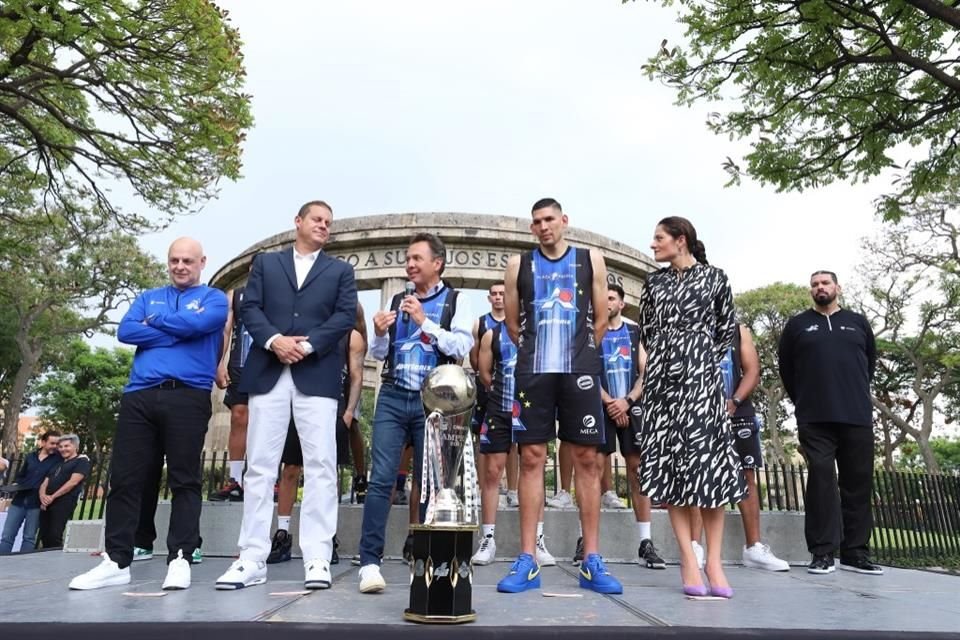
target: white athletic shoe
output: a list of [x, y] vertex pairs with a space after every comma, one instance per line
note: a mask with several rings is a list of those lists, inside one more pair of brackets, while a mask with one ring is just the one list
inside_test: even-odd
[[329, 589], [332, 583], [332, 579], [330, 569], [330, 564], [328, 560], [318, 558], [304, 562], [305, 576], [304, 585], [306, 589]]
[[237, 559], [228, 570], [217, 579], [215, 586], [217, 590], [234, 590], [266, 583], [267, 577], [267, 567], [265, 562]]
[[572, 497], [570, 493], [564, 490], [561, 490], [553, 496], [549, 497], [545, 500], [546, 506], [558, 509], [572, 509], [575, 505]]
[[692, 541], [692, 545], [694, 553], [696, 557], [697, 564], [699, 569], [703, 569], [705, 562], [705, 553], [703, 548], [698, 541]]
[[162, 590], [181, 590], [189, 588], [191, 584], [191, 576], [190, 563], [183, 558], [182, 550], [178, 550], [178, 557], [169, 563], [166, 577], [162, 585]]
[[373, 593], [380, 593], [385, 589], [386, 583], [381, 573], [379, 565], [373, 564], [369, 564], [361, 567], [359, 571], [359, 591], [366, 594]]
[[771, 571], [789, 571], [789, 564], [785, 561], [775, 556], [771, 551], [769, 546], [760, 542], [748, 547], [744, 545], [742, 555], [743, 566]]
[[495, 560], [496, 554], [496, 544], [492, 535], [482, 536], [478, 549], [471, 559], [473, 565], [483, 566], [491, 563]]
[[557, 564], [555, 558], [547, 549], [545, 545], [544, 536], [540, 535], [537, 539], [536, 546], [536, 557], [537, 561], [540, 566], [554, 566]]
[[101, 553], [102, 562], [92, 569], [72, 579], [68, 587], [73, 590], [91, 590], [105, 587], [129, 584], [131, 579], [129, 567], [120, 569], [116, 562], [112, 561], [106, 553]]
[[518, 492], [515, 490], [508, 490], [506, 495], [507, 503], [507, 508], [518, 508], [519, 506]]
[[626, 505], [612, 489], [602, 494], [601, 499], [601, 507], [608, 509], [627, 509]]

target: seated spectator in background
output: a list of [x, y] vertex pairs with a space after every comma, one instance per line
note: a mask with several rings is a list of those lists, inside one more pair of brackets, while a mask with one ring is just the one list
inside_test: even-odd
[[62, 459], [48, 474], [40, 486], [39, 497], [41, 508], [39, 531], [42, 545], [44, 549], [62, 546], [64, 529], [73, 512], [83, 488], [83, 483], [90, 473], [91, 465], [89, 458], [78, 453], [80, 441], [76, 434], [68, 434], [61, 437], [59, 443], [59, 452]]
[[11, 553], [20, 525], [24, 528], [20, 552], [32, 551], [35, 547], [40, 514], [39, 488], [47, 474], [61, 459], [57, 451], [60, 435], [58, 431], [47, 431], [41, 437], [38, 449], [28, 455], [15, 480], [18, 490], [8, 510], [0, 542], [0, 554]]

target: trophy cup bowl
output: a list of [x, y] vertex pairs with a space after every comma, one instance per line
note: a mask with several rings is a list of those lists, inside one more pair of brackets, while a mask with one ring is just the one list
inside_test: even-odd
[[438, 411], [445, 416], [450, 417], [465, 413], [473, 408], [476, 398], [476, 388], [474, 380], [469, 376], [461, 366], [453, 364], [437, 366], [429, 373], [424, 382], [421, 391], [422, 401], [428, 412]]

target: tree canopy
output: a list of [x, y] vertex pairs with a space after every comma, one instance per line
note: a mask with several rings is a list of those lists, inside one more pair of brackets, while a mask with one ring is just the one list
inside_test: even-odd
[[[724, 165], [735, 183], [743, 172], [780, 190], [800, 190], [842, 180], [865, 181], [890, 168], [896, 172], [891, 191], [877, 203], [886, 218], [898, 219], [922, 196], [946, 192], [951, 177], [960, 173], [960, 76], [960, 8], [935, 0], [658, 0], [663, 5], [677, 7], [679, 22], [686, 27], [684, 42], [676, 46], [664, 39], [658, 52], [643, 69], [677, 88], [679, 104], [721, 103], [726, 112], [711, 113], [707, 125], [716, 133], [750, 141], [751, 151], [745, 155], [746, 169], [729, 157]], [[908, 157], [894, 157], [906, 148]]]
[[159, 223], [141, 214], [122, 211], [112, 187], [126, 185], [147, 204], [168, 217], [192, 210], [214, 194], [218, 179], [239, 177], [241, 144], [252, 122], [248, 96], [242, 92], [244, 72], [239, 33], [226, 21], [226, 13], [207, 0], [5, 0], [0, 6], [0, 219], [18, 220], [22, 212], [40, 209], [71, 217], [88, 210], [124, 223], [127, 230], [155, 226]]
[[871, 322], [877, 336], [878, 364], [873, 386], [873, 403], [879, 414], [885, 467], [894, 467], [894, 451], [909, 439], [914, 442], [929, 471], [938, 472], [938, 462], [930, 443], [960, 395], [960, 273], [952, 256], [957, 252], [957, 210], [925, 205], [916, 209], [913, 216], [898, 223], [887, 225], [878, 237], [865, 243], [866, 257], [860, 270], [866, 286], [860, 301]]
[[[5, 451], [15, 451], [17, 418], [30, 382], [40, 370], [43, 359], [52, 344], [99, 330], [110, 323], [110, 313], [126, 305], [142, 290], [162, 282], [163, 266], [139, 248], [135, 237], [121, 232], [108, 222], [91, 215], [69, 223], [65, 217], [37, 213], [7, 227], [3, 235], [4, 250], [0, 252], [0, 306], [9, 311], [13, 341], [17, 348], [15, 373], [3, 399], [6, 403], [3, 419], [3, 445]], [[85, 240], [82, 245], [77, 245], [75, 227], [79, 223]]]
[[775, 460], [781, 463], [789, 462], [794, 446], [788, 442], [781, 425], [788, 415], [785, 408], [786, 391], [780, 378], [777, 360], [777, 348], [786, 322], [794, 315], [811, 307], [810, 293], [804, 288], [797, 285], [778, 282], [738, 294], [735, 299], [739, 321], [751, 330], [760, 362], [760, 383], [751, 398], [763, 416], [769, 452]]
[[75, 340], [69, 347], [61, 363], [57, 366], [37, 384], [34, 396], [35, 402], [42, 407], [40, 417], [44, 422], [65, 432], [77, 433], [85, 446], [97, 452], [109, 440], [114, 428], [124, 387], [128, 380], [134, 352], [127, 348], [117, 348], [110, 350], [103, 348], [92, 349], [83, 340]]

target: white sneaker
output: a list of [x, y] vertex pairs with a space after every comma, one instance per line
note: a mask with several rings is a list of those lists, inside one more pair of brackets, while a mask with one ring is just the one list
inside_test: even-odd
[[153, 550], [139, 547], [134, 547], [132, 562], [149, 560], [153, 558]]
[[705, 553], [703, 548], [698, 541], [692, 541], [692, 545], [694, 553], [696, 557], [697, 564], [699, 569], [703, 569], [705, 562]]
[[373, 564], [369, 564], [361, 567], [359, 571], [359, 591], [362, 593], [380, 593], [385, 589], [386, 583], [381, 573], [379, 565]]
[[162, 585], [162, 590], [181, 590], [189, 588], [191, 584], [191, 576], [190, 563], [183, 558], [182, 550], [178, 550], [178, 557], [169, 563], [166, 577]]
[[495, 560], [496, 552], [496, 544], [492, 535], [487, 535], [482, 538], [478, 549], [471, 559], [473, 565], [483, 566], [491, 563]]
[[601, 495], [601, 507], [608, 509], [627, 509], [626, 505], [613, 490], [609, 490]]
[[536, 557], [537, 561], [540, 566], [554, 566], [557, 564], [555, 558], [547, 549], [545, 545], [544, 536], [540, 535], [537, 539], [536, 546]]
[[508, 508], [518, 508], [519, 506], [518, 492], [515, 490], [508, 490], [506, 495]]
[[267, 579], [267, 568], [265, 562], [237, 559], [228, 570], [217, 579], [215, 586], [217, 590], [235, 590], [265, 583]]
[[116, 563], [110, 559], [107, 553], [101, 553], [102, 562], [92, 569], [72, 579], [68, 587], [73, 590], [89, 590], [112, 586], [124, 585], [129, 584], [131, 579], [129, 567], [120, 569]]
[[789, 571], [789, 564], [785, 561], [775, 556], [771, 551], [769, 546], [760, 542], [758, 542], [749, 547], [743, 546], [742, 559], [744, 566], [752, 568], [762, 569], [770, 571]]
[[304, 562], [305, 574], [304, 585], [306, 589], [327, 589], [331, 587], [332, 580], [329, 561], [319, 558]]
[[562, 489], [553, 496], [548, 498], [545, 500], [546, 506], [558, 509], [570, 509], [574, 508], [574, 504], [573, 499], [570, 493]]

